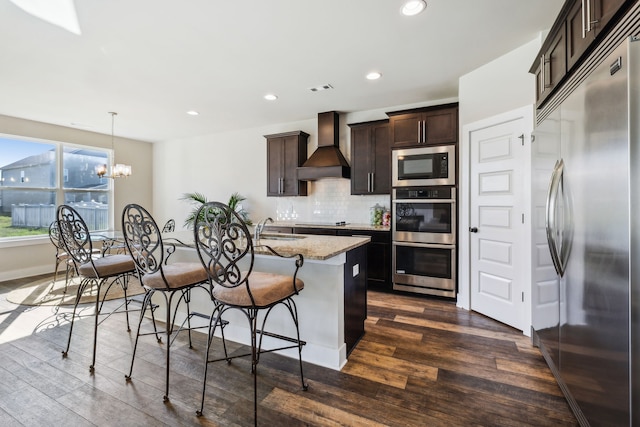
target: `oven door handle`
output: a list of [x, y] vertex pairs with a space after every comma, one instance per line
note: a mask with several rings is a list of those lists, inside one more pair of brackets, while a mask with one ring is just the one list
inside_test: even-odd
[[403, 246], [423, 248], [445, 249], [449, 249], [454, 250], [456, 245], [440, 244], [418, 243], [410, 242], [394, 241], [393, 244], [395, 246]]
[[454, 204], [456, 203], [455, 199], [395, 199], [391, 201], [394, 203], [409, 204], [413, 203], [417, 204], [420, 203], [424, 204], [429, 203], [434, 204], [432, 203], [449, 204]]

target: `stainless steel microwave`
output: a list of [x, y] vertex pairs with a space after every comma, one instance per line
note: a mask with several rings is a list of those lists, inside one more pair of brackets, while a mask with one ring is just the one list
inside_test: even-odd
[[392, 187], [456, 185], [456, 154], [454, 145], [444, 145], [440, 146], [434, 146], [404, 149], [392, 151]]

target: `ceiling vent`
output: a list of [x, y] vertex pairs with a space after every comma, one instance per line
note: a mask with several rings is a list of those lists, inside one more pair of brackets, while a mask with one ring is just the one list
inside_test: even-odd
[[310, 91], [315, 92], [331, 89], [333, 89], [333, 86], [330, 84], [326, 84], [318, 86], [310, 88], [309, 89]]

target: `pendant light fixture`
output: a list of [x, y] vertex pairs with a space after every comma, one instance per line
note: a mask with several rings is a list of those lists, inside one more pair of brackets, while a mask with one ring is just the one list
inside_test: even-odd
[[111, 142], [114, 160], [114, 163], [111, 167], [111, 175], [107, 175], [107, 165], [105, 164], [96, 167], [96, 174], [101, 178], [116, 178], [127, 177], [132, 174], [132, 169], [130, 165], [123, 164], [119, 164], [115, 163], [114, 135], [114, 119], [118, 112], [108, 112], [112, 115], [111, 138]]

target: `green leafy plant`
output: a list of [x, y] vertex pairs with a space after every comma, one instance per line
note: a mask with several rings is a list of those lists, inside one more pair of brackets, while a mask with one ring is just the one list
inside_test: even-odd
[[[185, 193], [180, 199], [190, 202], [193, 206], [192, 210], [185, 220], [184, 224], [187, 228], [192, 229], [201, 206], [208, 202], [207, 197], [200, 193], [195, 192], [191, 193]], [[247, 211], [239, 203], [247, 199], [241, 195], [237, 191], [231, 195], [227, 204], [230, 208], [236, 212], [245, 223], [248, 226], [252, 225], [252, 222]]]

